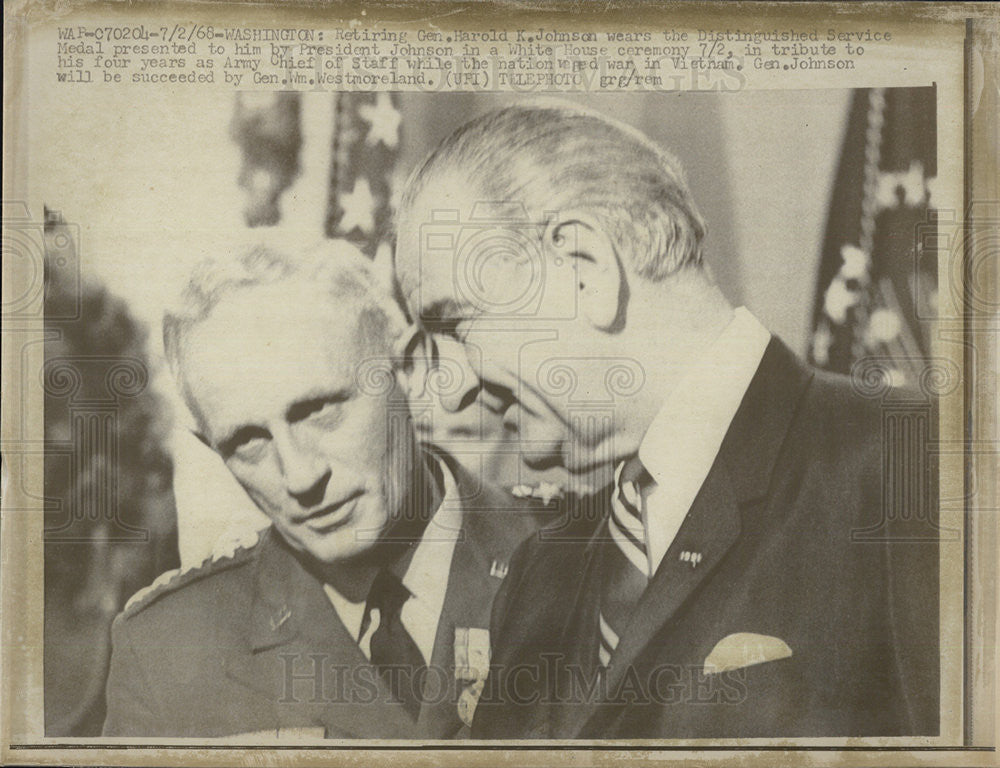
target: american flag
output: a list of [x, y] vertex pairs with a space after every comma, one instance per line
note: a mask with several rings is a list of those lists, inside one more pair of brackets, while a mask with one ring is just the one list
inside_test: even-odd
[[229, 134], [242, 149], [242, 160], [238, 182], [248, 195], [243, 215], [248, 227], [269, 226], [279, 223], [281, 217], [280, 199], [283, 192], [292, 185], [299, 172], [299, 157], [302, 141], [300, 123], [301, 95], [293, 92], [241, 92], [237, 95]]
[[327, 236], [348, 239], [373, 259], [380, 249], [391, 248], [391, 182], [399, 155], [401, 118], [397, 94], [381, 93], [343, 93], [335, 95], [331, 164], [325, 232]]
[[924, 250], [920, 243], [932, 241], [927, 229], [934, 226], [932, 193], [936, 175], [936, 88], [926, 88], [866, 89], [855, 92], [832, 198], [819, 274], [810, 357], [816, 366], [847, 374], [861, 361], [875, 361], [891, 385], [916, 387], [925, 371], [930, 351], [929, 319], [935, 314], [937, 264], [933, 249]]
[[[329, 164], [325, 217], [317, 225], [327, 237], [348, 239], [370, 258], [391, 247], [391, 188], [399, 155], [402, 117], [397, 93], [338, 93], [326, 98], [332, 99]], [[244, 214], [248, 226], [273, 226], [282, 220], [281, 197], [295, 182], [299, 175], [303, 142], [301, 124], [302, 94], [292, 92], [238, 93], [230, 131], [242, 150], [239, 184], [248, 193]]]

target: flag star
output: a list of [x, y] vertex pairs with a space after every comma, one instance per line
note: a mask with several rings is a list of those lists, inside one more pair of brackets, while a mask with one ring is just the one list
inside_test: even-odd
[[902, 325], [899, 315], [894, 311], [884, 308], [878, 308], [870, 315], [868, 326], [869, 343], [889, 343], [901, 333]]
[[402, 117], [400, 113], [393, 105], [388, 93], [378, 93], [374, 105], [368, 104], [361, 105], [358, 109], [359, 116], [371, 125], [366, 140], [366, 144], [375, 145], [380, 142], [390, 149], [396, 148], [399, 140], [399, 130]]
[[906, 205], [915, 207], [920, 205], [924, 202], [927, 191], [923, 167], [921, 161], [912, 161], [909, 170], [905, 173], [900, 175], [899, 183], [904, 192], [904, 200]]
[[848, 310], [859, 302], [858, 293], [850, 290], [843, 279], [838, 277], [833, 280], [827, 289], [824, 298], [824, 311], [828, 318], [838, 325], [842, 325], [846, 322]]
[[[879, 177], [876, 195], [880, 209], [889, 209], [898, 207], [902, 205], [916, 207], [923, 204], [928, 193], [927, 183], [925, 179], [923, 166], [920, 161], [913, 161], [906, 172], [882, 172]], [[902, 200], [900, 200], [900, 191], [902, 191]]]
[[898, 190], [900, 183], [900, 175], [893, 172], [883, 172], [879, 174], [876, 195], [880, 209], [890, 209], [899, 206]]
[[374, 228], [374, 218], [375, 200], [372, 194], [368, 180], [364, 177], [358, 177], [356, 181], [352, 192], [343, 194], [339, 202], [344, 212], [337, 226], [345, 235], [356, 228], [367, 234], [372, 232]]
[[844, 244], [841, 249], [840, 253], [842, 260], [842, 265], [839, 271], [840, 276], [846, 279], [862, 280], [867, 276], [869, 259], [867, 254], [862, 250], [856, 246], [849, 244]]

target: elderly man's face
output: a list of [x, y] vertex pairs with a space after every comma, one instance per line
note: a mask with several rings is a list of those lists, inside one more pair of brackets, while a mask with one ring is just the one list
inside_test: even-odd
[[333, 302], [322, 287], [298, 279], [245, 290], [223, 299], [207, 319], [192, 329], [181, 360], [188, 393], [208, 441], [260, 509], [268, 516], [291, 546], [326, 564], [360, 555], [371, 548], [387, 525], [410, 481], [408, 449], [412, 443], [409, 429], [390, 427], [390, 419], [405, 412], [406, 404], [393, 397], [396, 377], [365, 376], [360, 366], [385, 357], [385, 351], [365, 344], [356, 319]]
[[[438, 180], [421, 194], [401, 222], [396, 258], [399, 281], [410, 310], [426, 333], [422, 353], [427, 358], [431, 376], [437, 375], [442, 405], [454, 412], [482, 409], [501, 414], [509, 431], [516, 432], [522, 459], [535, 470], [559, 465], [580, 474], [608, 461], [600, 452], [611, 426], [591, 410], [575, 407], [587, 392], [603, 393], [605, 386], [599, 367], [584, 364], [598, 334], [580, 318], [576, 304], [577, 279], [573, 260], [544, 253], [538, 239], [539, 223], [485, 224], [474, 216], [471, 208], [480, 197], [463, 182]], [[438, 224], [443, 209], [460, 212], [458, 224]], [[567, 358], [567, 350], [580, 350], [578, 357]], [[438, 236], [451, 234], [450, 246]]]

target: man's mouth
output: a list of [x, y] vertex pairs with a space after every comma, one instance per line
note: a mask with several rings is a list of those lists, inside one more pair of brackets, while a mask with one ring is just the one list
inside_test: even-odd
[[359, 490], [341, 500], [316, 510], [297, 522], [318, 533], [326, 533], [342, 526], [348, 521], [356, 505], [356, 500], [362, 495], [363, 491]]

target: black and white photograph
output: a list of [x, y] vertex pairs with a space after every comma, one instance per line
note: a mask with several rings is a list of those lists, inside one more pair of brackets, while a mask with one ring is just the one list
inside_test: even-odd
[[[374, 12], [352, 20], [273, 25], [127, 22], [121, 13], [104, 26], [53, 21], [50, 36], [23, 55], [36, 72], [58, 52], [55, 75], [21, 98], [29, 108], [9, 130], [26, 141], [13, 165], [27, 180], [4, 198], [4, 267], [23, 279], [5, 294], [4, 522], [30, 541], [17, 589], [37, 590], [18, 619], [5, 595], [5, 642], [37, 662], [27, 679], [13, 746], [55, 750], [132, 748], [337, 749], [399, 748], [480, 750], [486, 765], [505, 749], [665, 749], [744, 749], [803, 749], [769, 764], [799, 764], [817, 749], [849, 766], [852, 749], [966, 749], [947, 758], [992, 761], [990, 719], [995, 580], [989, 525], [973, 514], [991, 475], [970, 481], [969, 450], [988, 463], [994, 441], [965, 431], [971, 350], [964, 282], [992, 280], [986, 258], [962, 267], [973, 245], [962, 192], [962, 81], [943, 76], [851, 77], [755, 87], [774, 60], [786, 69], [840, 69], [865, 44], [891, 61], [892, 25], [745, 23], [755, 31], [578, 33], [531, 21], [501, 32], [396, 32]], [[555, 87], [560, 70], [586, 75], [576, 57], [647, 57], [592, 87]], [[427, 60], [476, 56], [496, 45], [512, 64], [479, 76]], [[653, 56], [683, 72], [653, 87]], [[515, 43], [534, 74], [517, 75]], [[415, 75], [394, 63], [424, 56]]]

